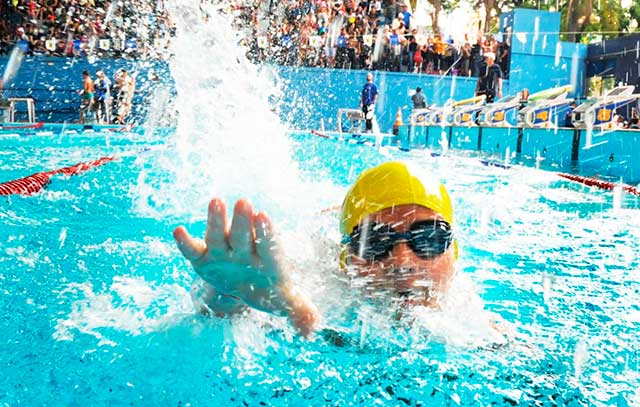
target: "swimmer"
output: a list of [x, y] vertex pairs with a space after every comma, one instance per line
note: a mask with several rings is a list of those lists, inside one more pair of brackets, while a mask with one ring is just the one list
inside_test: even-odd
[[[340, 262], [342, 271], [352, 278], [361, 280], [365, 289], [374, 287], [399, 300], [403, 307], [423, 306], [437, 309], [454, 276], [457, 253], [453, 207], [448, 193], [444, 185], [434, 180], [419, 181], [401, 162], [388, 162], [363, 172], [348, 191], [342, 205], [340, 230], [342, 235]], [[256, 212], [245, 199], [236, 202], [230, 227], [227, 222], [225, 202], [214, 198], [209, 204], [207, 225], [204, 242], [192, 237], [183, 226], [175, 229], [173, 234], [181, 253], [192, 265], [199, 277], [192, 287], [192, 299], [201, 312], [223, 317], [239, 312], [249, 307], [287, 317], [303, 336], [308, 336], [317, 329], [320, 318], [319, 311], [309, 298], [292, 285], [290, 276], [297, 271], [286, 262], [269, 218], [262, 212]]]

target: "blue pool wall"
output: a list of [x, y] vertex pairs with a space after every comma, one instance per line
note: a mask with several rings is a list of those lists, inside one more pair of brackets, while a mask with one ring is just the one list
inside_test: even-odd
[[[95, 78], [96, 69], [102, 69], [113, 84], [116, 71], [120, 69], [126, 69], [130, 75], [136, 75], [136, 90], [133, 101], [132, 119], [137, 122], [144, 120], [146, 102], [150, 100], [158, 86], [166, 86], [175, 89], [167, 63], [152, 61], [136, 61], [121, 59], [101, 59], [91, 63], [85, 59], [54, 57], [36, 56], [34, 57], [25, 57], [15, 78], [5, 85], [2, 95], [6, 98], [13, 97], [30, 97], [34, 99], [36, 104], [36, 120], [45, 122], [54, 123], [72, 122], [78, 120], [78, 111], [80, 104], [80, 98], [78, 93], [82, 88], [82, 73], [85, 69]], [[16, 105], [18, 112], [18, 120], [26, 120], [26, 109], [24, 104]], [[0, 58], [0, 65], [3, 71], [8, 61], [8, 57], [4, 56]]]
[[500, 30], [505, 36], [511, 31], [511, 60], [509, 82], [509, 93], [513, 94], [527, 87], [531, 93], [553, 87], [571, 84], [575, 89], [569, 96], [578, 97], [584, 96], [586, 77], [586, 62], [588, 45], [561, 41], [559, 35], [561, 19], [561, 13], [529, 9], [515, 9], [500, 16]]
[[416, 127], [404, 126], [400, 132], [400, 146], [406, 149], [428, 148], [440, 152], [452, 149], [473, 151], [491, 160], [492, 163], [503, 164], [521, 163], [530, 166], [597, 177], [616, 182], [621, 181], [635, 185], [640, 182], [640, 130], [618, 130], [614, 131], [598, 130], [589, 131], [570, 128], [546, 129], [520, 128], [482, 128], [478, 127], [432, 126]]
[[[281, 67], [278, 72], [283, 80], [284, 94], [291, 98], [281, 106], [283, 116], [298, 129], [318, 129], [321, 124], [319, 120], [323, 118], [326, 130], [336, 130], [337, 109], [342, 108], [358, 108], [361, 91], [366, 79], [367, 71], [332, 70], [317, 68], [293, 68]], [[408, 74], [404, 73], [374, 71], [374, 81], [379, 91], [379, 98], [376, 107], [376, 116], [382, 132], [390, 132], [399, 107], [403, 113], [403, 121], [407, 121], [412, 107], [411, 96], [418, 86], [422, 88], [428, 103], [441, 105], [450, 99], [459, 100], [473, 97], [477, 79], [463, 77]]]
[[[135, 75], [137, 87], [133, 102], [133, 119], [139, 122], [144, 119], [146, 101], [152, 99], [156, 86], [168, 86], [173, 93], [175, 88], [167, 63], [160, 61], [147, 61], [141, 62], [105, 59], [90, 63], [85, 59], [73, 59], [49, 57], [28, 57], [22, 64], [17, 76], [4, 88], [3, 97], [31, 97], [36, 100], [37, 121], [62, 123], [77, 120], [80, 101], [78, 92], [82, 87], [82, 72], [87, 69], [95, 78], [95, 71], [100, 67], [112, 81], [116, 71], [122, 68]], [[366, 80], [366, 71], [337, 70], [317, 68], [277, 67], [272, 67], [279, 80], [283, 98], [277, 103], [281, 117], [295, 129], [318, 129], [323, 118], [327, 128], [334, 128], [338, 108], [357, 108], [362, 87]], [[391, 130], [398, 108], [401, 108], [406, 119], [411, 109], [410, 93], [418, 86], [422, 87], [430, 103], [442, 104], [451, 99], [459, 100], [473, 96], [477, 79], [463, 77], [423, 75], [389, 72], [373, 72], [375, 81], [381, 92], [376, 112], [382, 131]], [[6, 66], [9, 57], [0, 57], [0, 67]], [[20, 112], [24, 113], [24, 106], [18, 106]], [[152, 81], [152, 72], [158, 78]]]

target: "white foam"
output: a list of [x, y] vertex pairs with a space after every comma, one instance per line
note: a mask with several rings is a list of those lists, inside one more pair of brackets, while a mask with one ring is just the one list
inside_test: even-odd
[[155, 168], [169, 175], [159, 182], [155, 177], [141, 177], [138, 181], [139, 197], [137, 209], [145, 214], [156, 217], [168, 214], [201, 216], [206, 210], [208, 200], [214, 196], [226, 199], [231, 207], [236, 199], [246, 197], [261, 204], [259, 209], [284, 213], [302, 207], [297, 165], [292, 160], [286, 128], [278, 119], [271, 101], [278, 93], [274, 75], [267, 67], [261, 70], [246, 59], [244, 48], [238, 46], [236, 36], [228, 16], [213, 11], [205, 21], [198, 0], [173, 0], [167, 6], [176, 25], [177, 35], [172, 44], [173, 59], [169, 62], [177, 93], [173, 104], [178, 113], [177, 127], [169, 148], [165, 153], [157, 156]]
[[167, 284], [155, 285], [139, 277], [130, 277], [118, 276], [113, 279], [109, 288], [103, 291], [96, 291], [90, 282], [69, 284], [58, 295], [65, 303], [71, 298], [76, 297], [72, 304], [70, 313], [64, 318], [57, 321], [53, 335], [55, 340], [73, 340], [78, 333], [94, 336], [106, 345], [113, 345], [117, 342], [110, 337], [108, 329], [113, 329], [133, 335], [159, 330], [174, 323], [182, 316], [192, 314], [193, 310], [187, 289], [177, 284]]

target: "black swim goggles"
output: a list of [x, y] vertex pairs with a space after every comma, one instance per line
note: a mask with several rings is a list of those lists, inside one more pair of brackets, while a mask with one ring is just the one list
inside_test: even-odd
[[369, 262], [380, 261], [389, 256], [395, 244], [404, 240], [417, 256], [423, 259], [431, 259], [443, 254], [451, 245], [454, 239], [453, 232], [449, 223], [439, 219], [428, 219], [414, 222], [405, 233], [397, 232], [388, 224], [373, 222], [364, 223], [356, 226], [350, 235], [344, 237], [342, 243], [348, 245], [353, 253]]

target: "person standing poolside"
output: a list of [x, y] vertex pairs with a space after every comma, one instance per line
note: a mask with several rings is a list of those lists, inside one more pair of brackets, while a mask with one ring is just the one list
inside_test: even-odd
[[110, 103], [111, 96], [110, 95], [110, 90], [111, 82], [105, 75], [103, 69], [99, 69], [96, 71], [95, 94], [95, 108], [98, 124], [110, 124], [111, 120]]
[[125, 124], [127, 117], [130, 115], [132, 107], [132, 102], [135, 90], [135, 82], [134, 78], [130, 76], [126, 70], [122, 69], [116, 75], [115, 80], [118, 91], [116, 98], [116, 122], [119, 124]]
[[528, 89], [524, 88], [519, 94], [519, 110], [521, 110], [527, 106], [529, 102], [529, 96], [530, 94]]
[[81, 98], [81, 102], [79, 116], [79, 123], [85, 123], [85, 117], [86, 113], [91, 111], [94, 101], [94, 85], [93, 81], [90, 76], [89, 72], [85, 70], [82, 74], [83, 76], [83, 88], [80, 92]]
[[[404, 163], [388, 162], [363, 172], [347, 192], [342, 205], [340, 227], [341, 236], [340, 268], [361, 291], [363, 297], [383, 294], [395, 302], [400, 310], [410, 311], [415, 305], [438, 309], [449, 288], [456, 271], [457, 247], [455, 236], [454, 210], [448, 193], [444, 185], [435, 179], [427, 179], [424, 183], [409, 172]], [[209, 203], [207, 228], [204, 241], [194, 239], [182, 225], [174, 230], [173, 235], [182, 254], [192, 265], [198, 276], [192, 287], [192, 299], [201, 312], [222, 317], [239, 312], [249, 307], [287, 317], [302, 335], [308, 336], [318, 329], [320, 317], [318, 307], [291, 282], [292, 268], [286, 261], [268, 216], [262, 212], [255, 212], [247, 200], [241, 199], [235, 205], [233, 218], [229, 227], [226, 217], [226, 207], [222, 200], [214, 199]]]
[[425, 109], [426, 107], [426, 98], [424, 94], [422, 91], [421, 87], [417, 87], [416, 92], [412, 95], [411, 99], [413, 103], [413, 109]]
[[479, 34], [475, 43], [471, 46], [470, 51], [470, 61], [471, 65], [470, 69], [471, 75], [469, 76], [479, 77], [481, 74], [481, 67], [483, 60], [483, 49], [482, 45], [483, 41], [483, 35]]
[[636, 108], [631, 108], [631, 115], [629, 121], [629, 128], [633, 129], [637, 129], [640, 128], [640, 117], [637, 112]]
[[378, 95], [378, 91], [376, 86], [373, 82], [373, 76], [371, 73], [367, 73], [366, 78], [366, 82], [361, 93], [360, 104], [362, 107], [363, 113], [365, 117], [365, 132], [370, 133], [372, 130], [372, 123], [374, 115], [375, 104], [377, 100]]
[[492, 103], [497, 99], [502, 98], [502, 72], [500, 66], [495, 63], [495, 54], [492, 52], [487, 52], [484, 54], [485, 62], [481, 69], [481, 73], [478, 79], [476, 87], [476, 96], [484, 94], [486, 97], [486, 103]]

